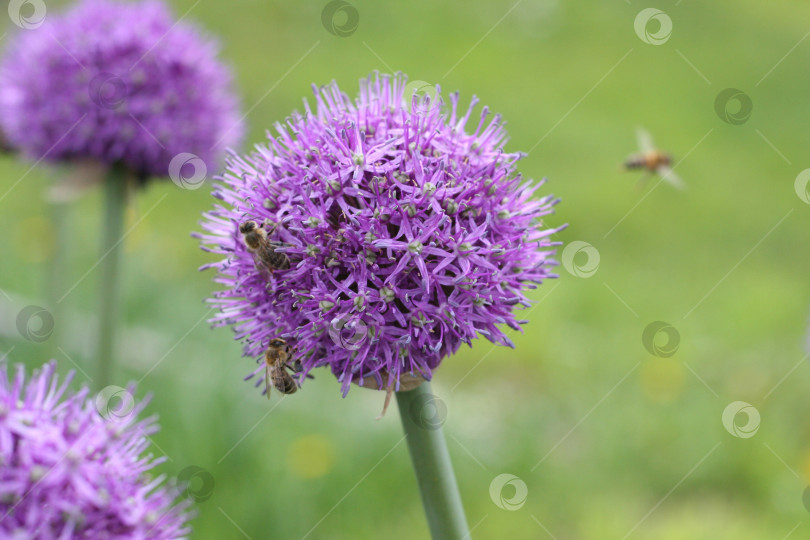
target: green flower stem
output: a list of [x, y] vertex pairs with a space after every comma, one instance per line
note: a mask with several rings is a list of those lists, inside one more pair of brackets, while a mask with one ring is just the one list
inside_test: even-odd
[[53, 235], [53, 244], [47, 274], [47, 296], [50, 313], [55, 322], [52, 333], [49, 338], [49, 358], [58, 358], [62, 355], [59, 350], [63, 346], [65, 318], [60, 298], [67, 288], [65, 278], [68, 274], [70, 263], [69, 256], [71, 228], [69, 204], [62, 201], [50, 201], [50, 218]]
[[461, 540], [470, 538], [463, 506], [444, 437], [439, 423], [424, 422], [425, 408], [435, 406], [431, 402], [436, 399], [431, 393], [429, 383], [424, 382], [415, 389], [396, 393], [398, 406], [411, 458], [432, 538], [436, 540]]
[[100, 267], [101, 282], [99, 292], [100, 298], [97, 357], [96, 362], [97, 378], [95, 382], [98, 388], [103, 388], [110, 384], [115, 362], [115, 333], [118, 321], [120, 296], [119, 283], [120, 274], [119, 270], [127, 195], [127, 173], [122, 167], [114, 166], [108, 170], [104, 183], [104, 215], [101, 233], [102, 237]]

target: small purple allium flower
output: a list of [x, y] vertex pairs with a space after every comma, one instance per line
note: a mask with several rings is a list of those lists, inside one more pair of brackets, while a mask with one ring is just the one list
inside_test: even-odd
[[167, 7], [158, 0], [123, 3], [110, 0], [82, 0], [63, 15], [48, 15], [41, 27], [16, 34], [0, 65], [0, 127], [11, 144], [31, 159], [51, 161], [94, 159], [108, 165], [120, 163], [143, 177], [168, 175], [170, 162], [179, 154], [193, 154], [213, 172], [225, 148], [238, 144], [242, 134], [238, 103], [232, 88], [230, 71], [216, 58], [219, 47], [190, 24], [175, 21]]
[[140, 402], [125, 416], [107, 421], [99, 414], [86, 386], [76, 394], [66, 391], [73, 372], [59, 385], [55, 363], [51, 362], [35, 372], [26, 383], [24, 366], [18, 365], [12, 379], [4, 366], [0, 371], [0, 537], [36, 539], [174, 539], [188, 534], [189, 500], [175, 501], [179, 491], [162, 484], [163, 477], [149, 478], [148, 472], [163, 460], [144, 453], [149, 445], [148, 436], [158, 430], [154, 417], [140, 420], [136, 418], [146, 403]]
[[[237, 339], [245, 339], [244, 355], [259, 357], [274, 337], [284, 338], [301, 364], [299, 379], [315, 367], [328, 366], [341, 382], [344, 396], [353, 382], [378, 389], [429, 378], [442, 359], [481, 334], [496, 344], [513, 345], [498, 325], [520, 329], [513, 308], [530, 305], [524, 291], [551, 277], [553, 249], [549, 236], [559, 229], [545, 227], [542, 220], [558, 201], [551, 196], [532, 198], [540, 184], [525, 180], [515, 171], [522, 154], [503, 151], [506, 136], [499, 114], [490, 119], [488, 108], [467, 128], [477, 98], [464, 113], [458, 110], [459, 94], [451, 94], [449, 110], [440, 99], [407, 95], [405, 76], [373, 75], [361, 82], [359, 98], [354, 102], [333, 83], [315, 90], [316, 110], [305, 103], [305, 115], [296, 113], [276, 127], [277, 135], [245, 157], [232, 155], [213, 195], [224, 203], [205, 215], [203, 248], [227, 257], [213, 266], [219, 270], [217, 281], [226, 287], [211, 300], [222, 311], [213, 321], [216, 326], [233, 325]], [[249, 219], [261, 225], [274, 252], [288, 257], [289, 269], [269, 269], [246, 245], [238, 228]]]

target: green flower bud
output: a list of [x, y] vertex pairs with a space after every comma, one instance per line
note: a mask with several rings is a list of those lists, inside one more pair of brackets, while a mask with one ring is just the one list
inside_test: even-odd
[[394, 292], [390, 287], [384, 286], [380, 291], [381, 298], [388, 303], [393, 302], [396, 296]]

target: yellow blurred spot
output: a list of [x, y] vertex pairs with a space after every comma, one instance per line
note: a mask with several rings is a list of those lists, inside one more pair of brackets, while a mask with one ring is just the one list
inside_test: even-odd
[[655, 358], [647, 361], [643, 364], [640, 377], [642, 388], [645, 394], [651, 401], [662, 403], [674, 400], [682, 392], [685, 376], [685, 369], [680, 362], [672, 358]]
[[320, 435], [314, 434], [298, 438], [290, 444], [287, 454], [287, 462], [290, 469], [293, 473], [302, 478], [318, 478], [329, 472], [334, 464], [334, 453], [331, 441]]
[[802, 479], [806, 485], [810, 485], [810, 451], [807, 451], [802, 458], [801, 467], [801, 473]]
[[16, 250], [23, 261], [33, 263], [40, 263], [49, 260], [53, 252], [54, 246], [54, 234], [52, 222], [43, 216], [32, 216], [21, 221], [16, 225], [14, 237], [16, 242]]

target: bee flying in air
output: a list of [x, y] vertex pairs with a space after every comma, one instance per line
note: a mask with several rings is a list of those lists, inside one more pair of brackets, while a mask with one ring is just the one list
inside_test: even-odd
[[270, 397], [271, 385], [283, 394], [291, 394], [297, 391], [298, 385], [287, 369], [295, 371], [300, 370], [300, 364], [296, 363], [296, 369], [289, 365], [292, 355], [291, 349], [284, 339], [275, 338], [270, 341], [269, 346], [265, 353], [266, 372], [265, 377], [266, 393], [268, 400]]
[[628, 157], [623, 165], [624, 169], [628, 171], [642, 169], [646, 170], [644, 174], [637, 184], [638, 189], [642, 189], [649, 179], [653, 174], [657, 174], [664, 180], [679, 189], [685, 189], [685, 183], [672, 171], [672, 156], [657, 149], [654, 144], [650, 135], [646, 130], [639, 128], [637, 131], [637, 135], [639, 147], [639, 152]]
[[239, 228], [241, 234], [248, 249], [252, 252], [257, 263], [269, 271], [276, 270], [285, 270], [290, 268], [290, 261], [288, 257], [285, 253], [277, 252], [276, 248], [285, 246], [281, 242], [277, 242], [269, 240], [267, 231], [252, 220], [248, 220], [241, 224]]

